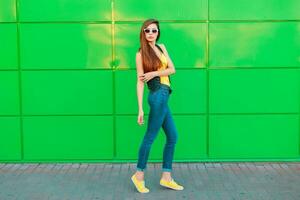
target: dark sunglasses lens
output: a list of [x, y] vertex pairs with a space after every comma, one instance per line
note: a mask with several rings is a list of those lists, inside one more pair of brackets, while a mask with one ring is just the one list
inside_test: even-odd
[[157, 33], [159, 31], [156, 29], [152, 29], [152, 31], [149, 29], [144, 29], [145, 34], [146, 33], [148, 33], [152, 32], [153, 33]]

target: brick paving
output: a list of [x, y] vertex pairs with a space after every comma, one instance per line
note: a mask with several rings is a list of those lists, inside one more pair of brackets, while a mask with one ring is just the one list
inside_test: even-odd
[[28, 164], [14, 163], [0, 163], [0, 200], [119, 200], [144, 199], [154, 200], [166, 199], [173, 200], [177, 199], [206, 200], [300, 200], [300, 162], [204, 162], [182, 163], [173, 163], [173, 176], [176, 181], [186, 188], [182, 191], [176, 191], [161, 187], [159, 183], [161, 172], [161, 163], [154, 163], [148, 162], [145, 177], [146, 186], [151, 190], [146, 194], [141, 194], [137, 192], [130, 180], [131, 175], [135, 172], [135, 163], [32, 163]]

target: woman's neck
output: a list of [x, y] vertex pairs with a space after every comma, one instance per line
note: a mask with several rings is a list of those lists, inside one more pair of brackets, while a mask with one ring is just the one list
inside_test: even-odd
[[149, 45], [152, 47], [156, 46], [155, 45], [155, 41], [151, 41], [150, 43], [149, 41]]

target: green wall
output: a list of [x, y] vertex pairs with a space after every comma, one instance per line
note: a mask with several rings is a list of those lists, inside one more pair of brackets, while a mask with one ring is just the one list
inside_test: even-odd
[[[130, 0], [91, 0], [87, 1], [75, 0], [1, 0], [0, 5], [0, 161], [6, 162], [55, 161], [136, 161], [138, 154], [138, 149], [146, 129], [146, 124], [140, 128], [137, 123], [137, 112], [135, 54], [139, 45], [139, 30], [142, 22], [148, 18], [158, 18], [161, 22], [161, 38], [159, 42], [165, 44], [177, 70], [172, 77], [173, 92], [169, 102], [179, 134], [179, 138], [175, 153], [175, 161], [230, 160], [300, 160], [299, 141], [300, 127], [300, 4], [298, 0], [257, 0], [253, 1], [235, 0], [191, 0], [187, 1], [157, 0], [148, 1]], [[150, 161], [161, 161], [165, 137], [162, 129], [152, 147]], [[145, 87], [144, 106], [146, 121], [149, 111], [147, 100], [148, 91]]]

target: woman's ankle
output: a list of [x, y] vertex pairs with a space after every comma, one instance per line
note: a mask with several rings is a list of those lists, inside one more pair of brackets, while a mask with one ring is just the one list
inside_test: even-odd
[[162, 177], [161, 179], [165, 180], [166, 181], [171, 181], [173, 179], [170, 177]]
[[171, 181], [172, 179], [171, 173], [169, 172], [163, 172], [161, 178], [162, 179], [166, 180], [167, 181]]
[[144, 173], [139, 171], [138, 170], [135, 174], [136, 177], [138, 181], [143, 181], [144, 179]]

